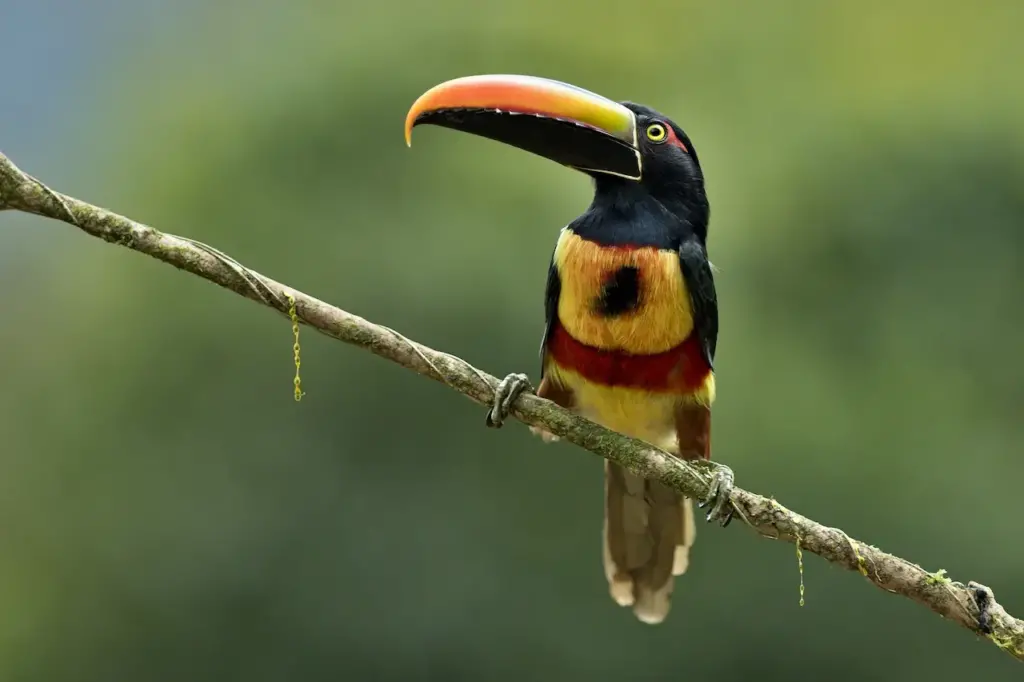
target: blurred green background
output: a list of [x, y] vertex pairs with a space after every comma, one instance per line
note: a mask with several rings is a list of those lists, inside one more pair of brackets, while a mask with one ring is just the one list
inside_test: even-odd
[[[0, 0], [0, 54], [8, 65], [0, 95], [0, 150], [57, 188], [170, 231], [206, 241], [268, 275], [498, 374], [526, 370], [536, 379], [545, 273], [556, 233], [590, 201], [587, 178], [516, 150], [452, 131], [424, 128], [407, 150], [400, 127], [417, 95], [442, 80], [475, 73], [508, 72], [548, 76], [665, 111], [689, 132], [704, 164], [712, 207], [710, 249], [722, 302], [714, 456], [735, 468], [739, 484], [955, 579], [986, 582], [1011, 612], [1023, 614], [1021, 529], [1024, 427], [1024, 126], [1022, 3], [988, 2], [546, 2], [239, 0], [211, 3]], [[4, 214], [0, 216], [0, 467], [0, 677], [6, 680], [560, 680], [873, 681], [1018, 679], [1021, 664], [930, 612], [805, 554], [806, 607], [800, 608], [794, 547], [757, 538], [740, 526], [700, 528], [690, 572], [678, 583], [671, 618], [659, 628], [642, 625], [608, 598], [601, 564], [602, 464], [570, 444], [544, 445], [517, 422], [498, 432], [484, 428], [484, 410], [432, 381], [310, 332], [303, 335], [304, 401], [292, 400], [291, 332], [285, 319], [212, 285], [54, 222]]]

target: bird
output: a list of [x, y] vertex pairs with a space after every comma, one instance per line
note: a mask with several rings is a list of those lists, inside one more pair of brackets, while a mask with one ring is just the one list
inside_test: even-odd
[[[711, 461], [711, 410], [716, 394], [714, 363], [719, 331], [718, 299], [707, 244], [710, 210], [702, 168], [692, 142], [682, 128], [655, 109], [629, 101], [617, 102], [574, 85], [538, 76], [498, 74], [459, 77], [432, 87], [417, 98], [405, 116], [405, 139], [409, 147], [415, 126], [432, 125], [472, 134], [524, 150], [589, 175], [595, 192], [589, 208], [560, 230], [547, 270], [539, 386], [535, 390], [525, 373], [512, 373], [499, 383], [485, 423], [500, 428], [520, 394], [529, 390], [589, 420], [710, 468], [711, 492], [698, 506], [711, 506], [706, 519], [728, 525], [734, 510], [730, 501], [734, 477], [730, 468]], [[691, 500], [659, 481], [647, 479], [605, 460], [603, 562], [610, 595], [621, 607], [630, 607], [638, 621], [654, 625], [663, 622], [670, 610], [675, 578], [687, 570], [696, 530]], [[558, 439], [539, 428], [530, 428], [547, 442]]]

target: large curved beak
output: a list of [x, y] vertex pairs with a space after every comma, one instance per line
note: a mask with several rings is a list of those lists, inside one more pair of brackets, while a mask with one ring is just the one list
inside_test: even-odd
[[615, 175], [632, 180], [640, 180], [642, 173], [641, 158], [637, 145], [636, 119], [633, 112], [621, 104], [574, 86], [543, 78], [514, 75], [481, 75], [460, 78], [437, 85], [418, 98], [407, 114], [405, 125], [406, 142], [410, 145], [412, 130], [416, 125], [431, 124], [471, 133], [502, 142], [585, 172]]

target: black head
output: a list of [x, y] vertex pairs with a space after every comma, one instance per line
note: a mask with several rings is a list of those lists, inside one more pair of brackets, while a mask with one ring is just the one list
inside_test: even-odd
[[666, 116], [649, 107], [631, 102], [622, 102], [624, 106], [634, 113], [636, 118], [636, 146], [640, 155], [642, 173], [638, 182], [592, 172], [598, 191], [626, 195], [649, 195], [677, 214], [681, 213], [705, 234], [709, 210], [703, 173], [695, 147], [686, 132]]
[[643, 173], [640, 181], [655, 184], [668, 180], [683, 179], [703, 185], [703, 174], [696, 151], [690, 139], [682, 129], [667, 117], [653, 109], [640, 104], [629, 102], [621, 103], [635, 114], [637, 130], [637, 145], [641, 154]]

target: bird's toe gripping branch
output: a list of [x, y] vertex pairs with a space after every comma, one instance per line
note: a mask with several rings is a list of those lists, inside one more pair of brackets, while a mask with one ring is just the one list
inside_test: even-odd
[[534, 392], [534, 388], [526, 375], [521, 373], [512, 373], [500, 381], [496, 389], [493, 404], [486, 417], [487, 426], [493, 428], [501, 428], [505, 418], [509, 415], [513, 402], [525, 391]]
[[706, 516], [706, 521], [710, 522], [718, 520], [723, 528], [729, 525], [736, 511], [731, 502], [731, 494], [734, 487], [734, 474], [730, 467], [708, 460], [696, 460], [692, 463], [710, 469], [712, 480], [708, 496], [697, 505], [702, 509], [710, 504], [710, 508]]

